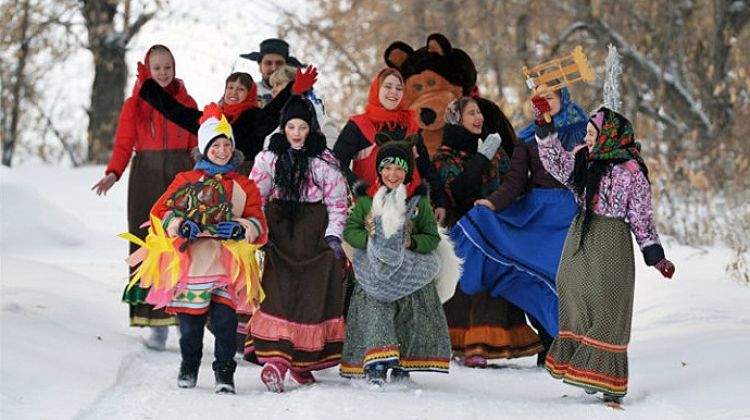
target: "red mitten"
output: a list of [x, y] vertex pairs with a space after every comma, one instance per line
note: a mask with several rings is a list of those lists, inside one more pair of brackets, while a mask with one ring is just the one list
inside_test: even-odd
[[304, 73], [298, 67], [295, 79], [292, 89], [293, 93], [302, 95], [301, 94], [307, 91], [312, 88], [316, 81], [318, 73], [316, 68], [312, 66], [308, 66]]
[[548, 113], [551, 111], [551, 107], [548, 101], [543, 97], [539, 95], [534, 95], [531, 99], [534, 109], [534, 118], [537, 125], [547, 124], [544, 117], [544, 113]]
[[137, 78], [140, 83], [146, 82], [144, 81], [153, 77], [152, 76], [150, 72], [150, 69], [141, 62], [137, 62]]
[[655, 264], [655, 268], [658, 269], [661, 274], [665, 277], [671, 279], [674, 274], [675, 270], [674, 264], [665, 258]]

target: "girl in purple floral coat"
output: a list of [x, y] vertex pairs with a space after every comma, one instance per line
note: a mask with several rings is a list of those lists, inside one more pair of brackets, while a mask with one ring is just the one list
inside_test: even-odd
[[[538, 119], [536, 133], [540, 157], [546, 171], [575, 192], [580, 209], [569, 230], [557, 275], [557, 284], [560, 306], [560, 330], [547, 355], [546, 368], [552, 376], [572, 385], [582, 387], [589, 393], [603, 392], [605, 402], [618, 404], [627, 391], [628, 371], [627, 348], [630, 338], [635, 272], [631, 230], [647, 264], [656, 267], [664, 277], [671, 278], [675, 270], [674, 265], [665, 257], [653, 219], [648, 171], [640, 155], [631, 124], [625, 117], [607, 108], [601, 108], [589, 119], [585, 145], [568, 152], [561, 145], [553, 124], [545, 124], [543, 119]], [[546, 100], [536, 97], [532, 100], [540, 114], [544, 113]]]

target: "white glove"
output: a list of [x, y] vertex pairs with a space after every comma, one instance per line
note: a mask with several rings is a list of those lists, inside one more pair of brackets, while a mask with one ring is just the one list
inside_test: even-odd
[[486, 139], [478, 146], [478, 153], [484, 155], [489, 160], [493, 159], [502, 141], [501, 136], [497, 133], [493, 133], [488, 135]]

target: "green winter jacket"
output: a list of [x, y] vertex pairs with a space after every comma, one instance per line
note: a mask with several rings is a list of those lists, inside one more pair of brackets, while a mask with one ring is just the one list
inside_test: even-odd
[[[437, 248], [440, 238], [437, 227], [437, 222], [429, 201], [425, 196], [420, 196], [417, 208], [417, 216], [412, 219], [411, 242], [412, 240], [412, 251], [423, 254], [427, 254]], [[344, 240], [354, 248], [363, 249], [367, 249], [368, 233], [366, 224], [366, 220], [371, 211], [372, 203], [372, 198], [368, 196], [361, 196], [358, 200], [352, 212], [348, 218], [344, 231]]]

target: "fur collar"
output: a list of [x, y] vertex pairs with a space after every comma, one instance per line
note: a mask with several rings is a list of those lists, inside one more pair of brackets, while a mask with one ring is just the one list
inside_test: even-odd
[[394, 190], [389, 190], [385, 187], [382, 187], [378, 190], [373, 199], [371, 211], [373, 217], [382, 216], [383, 232], [386, 238], [390, 238], [395, 233], [404, 225], [405, 221], [406, 205], [406, 189], [403, 184]]

